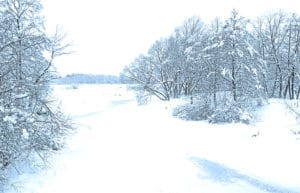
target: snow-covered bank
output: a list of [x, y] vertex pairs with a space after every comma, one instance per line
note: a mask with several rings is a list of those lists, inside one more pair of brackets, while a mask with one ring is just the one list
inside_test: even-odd
[[[300, 142], [290, 130], [293, 127], [297, 127], [297, 122], [281, 101], [273, 100], [261, 112], [261, 119], [256, 125], [232, 124], [213, 125], [203, 122], [183, 121], [171, 116], [169, 104], [157, 101], [145, 106], [138, 106], [134, 100], [134, 95], [126, 90], [126, 85], [83, 85], [76, 89], [67, 89], [63, 86], [56, 87], [55, 93], [62, 101], [62, 108], [73, 117], [75, 123], [79, 128], [79, 132], [68, 142], [68, 147], [59, 154], [53, 161], [53, 168], [36, 174], [27, 173], [12, 181], [23, 187], [21, 192], [27, 193], [36, 192], [41, 193], [92, 192], [109, 192], [114, 193], [125, 192], [138, 193], [142, 192], [157, 193], [184, 193], [235, 192], [239, 193], [248, 192], [300, 192], [300, 157], [298, 153], [300, 146]], [[258, 137], [251, 136], [259, 131]], [[15, 193], [12, 189], [9, 193]]]

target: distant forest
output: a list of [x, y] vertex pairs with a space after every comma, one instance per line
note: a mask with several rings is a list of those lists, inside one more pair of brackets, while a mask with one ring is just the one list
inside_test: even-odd
[[121, 83], [118, 76], [110, 75], [104, 75], [82, 74], [72, 74], [60, 78], [55, 81], [55, 83], [60, 84], [116, 84]]

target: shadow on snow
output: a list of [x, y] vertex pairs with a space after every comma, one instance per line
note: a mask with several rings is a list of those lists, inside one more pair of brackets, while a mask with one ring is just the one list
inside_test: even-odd
[[205, 173], [205, 177], [201, 176], [201, 177], [221, 183], [234, 183], [239, 180], [247, 183], [261, 190], [274, 193], [300, 193], [286, 188], [274, 185], [272, 185], [255, 178], [241, 173], [236, 170], [230, 168], [216, 162], [210, 161], [210, 160], [193, 157], [191, 157], [190, 160]]

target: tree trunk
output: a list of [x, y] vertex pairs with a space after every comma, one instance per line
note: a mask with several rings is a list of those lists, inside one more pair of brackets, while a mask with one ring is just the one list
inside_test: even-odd
[[232, 78], [231, 85], [232, 83], [232, 88], [233, 100], [236, 101], [237, 101], [237, 88], [236, 81], [235, 66], [235, 60], [233, 57], [232, 62], [232, 69], [231, 73], [232, 77], [230, 78]]

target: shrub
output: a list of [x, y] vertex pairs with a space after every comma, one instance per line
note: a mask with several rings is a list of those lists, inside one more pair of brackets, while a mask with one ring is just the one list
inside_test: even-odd
[[218, 101], [217, 107], [214, 107], [209, 97], [198, 95], [200, 96], [194, 97], [193, 102], [185, 98], [186, 102], [182, 105], [177, 106], [173, 110], [173, 115], [182, 119], [187, 120], [198, 121], [203, 120], [207, 120], [211, 123], [224, 123], [239, 122], [249, 124], [255, 117], [254, 115], [255, 109], [263, 104], [260, 100], [255, 99], [251, 100], [250, 99], [236, 102], [227, 97], [220, 98]]

